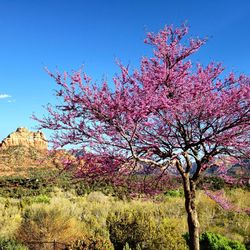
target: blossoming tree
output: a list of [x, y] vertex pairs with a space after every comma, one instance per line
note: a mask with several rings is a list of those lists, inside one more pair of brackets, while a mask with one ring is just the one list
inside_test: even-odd
[[232, 73], [225, 77], [220, 77], [223, 69], [220, 64], [211, 63], [205, 67], [199, 64], [194, 66], [188, 58], [204, 44], [206, 40], [198, 39], [187, 39], [188, 28], [184, 26], [177, 28], [167, 26], [157, 34], [149, 33], [145, 42], [153, 47], [153, 57], [145, 57], [141, 59], [140, 69], [130, 72], [128, 67], [120, 64], [121, 73], [113, 78], [112, 83], [103, 82], [99, 85], [92, 84], [92, 80], [83, 72], [76, 72], [72, 74], [49, 73], [56, 81], [59, 87], [56, 92], [58, 97], [62, 102], [55, 106], [48, 106], [48, 115], [41, 119], [34, 118], [40, 122], [41, 128], [54, 130], [53, 142], [55, 146], [76, 145], [82, 150], [86, 169], [99, 174], [120, 172], [125, 174], [131, 170], [131, 164], [137, 163], [165, 171], [171, 167], [175, 167], [182, 179], [185, 196], [185, 204], [190, 240], [190, 249], [199, 250], [199, 224], [195, 202], [196, 184], [202, 171], [210, 167], [218, 156], [227, 155], [238, 158], [249, 154], [250, 100], [250, 82], [248, 77], [243, 75], [237, 77]]

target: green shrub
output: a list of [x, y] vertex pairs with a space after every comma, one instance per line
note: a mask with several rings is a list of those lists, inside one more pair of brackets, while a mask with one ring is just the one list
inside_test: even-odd
[[17, 241], [12, 239], [0, 239], [0, 250], [28, 250], [28, 248]]
[[205, 232], [207, 233], [203, 233], [200, 238], [201, 250], [246, 250], [245, 246], [241, 243], [238, 241], [231, 240], [221, 235], [209, 232]]
[[220, 190], [225, 188], [226, 186], [225, 180], [217, 176], [203, 176], [200, 180], [197, 186], [199, 188], [203, 189], [205, 185], [206, 186], [209, 186], [209, 189], [214, 190]]
[[45, 203], [49, 204], [50, 203], [50, 199], [47, 195], [41, 194], [37, 196], [36, 196], [31, 199], [31, 203]]
[[97, 191], [89, 193], [86, 197], [86, 201], [90, 203], [102, 203], [102, 204], [107, 202], [109, 201], [109, 197], [104, 194], [103, 193], [99, 191]]
[[40, 194], [47, 194], [52, 191], [52, 184], [47, 183], [47, 180], [43, 179], [36, 178], [34, 177], [28, 178], [21, 176], [12, 176], [8, 177], [0, 177], [0, 195], [4, 197], [20, 198], [26, 196], [36, 196]]
[[3, 239], [8, 239], [12, 238], [15, 232], [18, 228], [20, 225], [22, 219], [20, 210], [18, 207], [18, 202], [17, 200], [7, 199], [3, 199], [3, 197], [0, 201], [0, 237], [5, 238]]
[[93, 250], [113, 250], [114, 248], [111, 242], [108, 240], [102, 237], [98, 236], [92, 237], [94, 236], [86, 236], [80, 240], [75, 241], [69, 248], [71, 250], [86, 250], [84, 249]]
[[123, 250], [131, 250], [131, 248], [130, 248], [128, 243], [127, 242], [123, 248]]
[[166, 192], [165, 191], [165, 196], [176, 197], [184, 197], [184, 192], [181, 188], [181, 190], [179, 189], [175, 189], [177, 190], [170, 190]]
[[[149, 250], [182, 249], [186, 248], [185, 243], [181, 237], [182, 234], [187, 231], [186, 214], [184, 204], [184, 200], [181, 196], [181, 192], [175, 189], [165, 194], [162, 193], [162, 199], [158, 201], [144, 197], [140, 199], [122, 200], [118, 199], [112, 195], [107, 196], [99, 191], [92, 192], [90, 186], [86, 185], [84, 191], [89, 188], [87, 193], [83, 196], [77, 196], [73, 187], [67, 191], [63, 188], [59, 188], [55, 185], [52, 193], [22, 197], [22, 199], [6, 198], [0, 197], [0, 236], [11, 240], [16, 234], [17, 240], [30, 241], [42, 238], [42, 240], [51, 241], [55, 240], [67, 243], [71, 243], [78, 239], [84, 242], [86, 233], [90, 236], [85, 240], [89, 242], [90, 237], [98, 238], [98, 242], [108, 241], [110, 239], [115, 245], [117, 249], [145, 249]], [[220, 234], [231, 239], [247, 244], [250, 240], [250, 217], [245, 213], [225, 211], [216, 203], [205, 195], [203, 191], [197, 191], [197, 204], [199, 219], [201, 226], [201, 232], [211, 232]], [[231, 202], [240, 208], [244, 209], [249, 206], [249, 191], [238, 189], [228, 189], [225, 193]], [[19, 178], [20, 185], [29, 185]], [[63, 226], [65, 232], [60, 231]], [[11, 183], [14, 184], [14, 178]]]
[[76, 240], [82, 236], [82, 228], [80, 223], [72, 216], [66, 211], [60, 208], [61, 205], [53, 206], [49, 204], [33, 204], [28, 208], [24, 211], [23, 218], [22, 222], [16, 234], [16, 238], [22, 242], [39, 241], [51, 241], [55, 240], [60, 242], [67, 243]]
[[170, 250], [178, 250], [187, 249], [186, 243], [182, 237], [181, 238], [183, 227], [183, 221], [177, 218], [170, 218], [166, 219], [164, 213], [159, 209], [149, 206], [138, 206], [132, 205], [132, 206], [115, 211], [111, 212], [107, 220], [107, 224], [109, 229], [110, 239], [116, 249], [125, 249], [129, 247], [134, 250], [136, 249], [161, 250], [169, 249]]

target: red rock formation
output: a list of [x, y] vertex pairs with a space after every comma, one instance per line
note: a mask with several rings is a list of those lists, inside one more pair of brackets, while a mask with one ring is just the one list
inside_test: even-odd
[[46, 150], [48, 149], [48, 145], [46, 139], [44, 135], [41, 131], [34, 132], [30, 131], [26, 128], [20, 127], [22, 128], [19, 128], [14, 132], [7, 136], [0, 144], [0, 149], [5, 149], [12, 146], [17, 146], [19, 145], [29, 147], [33, 147], [37, 149], [38, 150]]

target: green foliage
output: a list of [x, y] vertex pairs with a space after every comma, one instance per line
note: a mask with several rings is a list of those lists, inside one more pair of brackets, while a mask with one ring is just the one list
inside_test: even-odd
[[174, 197], [184, 197], [184, 191], [182, 189], [178, 189], [176, 190], [170, 190], [166, 192], [165, 191], [165, 196]]
[[198, 185], [197, 186], [197, 187], [202, 189], [205, 186], [209, 186], [209, 189], [214, 190], [220, 190], [226, 188], [227, 184], [226, 186], [225, 180], [217, 176], [203, 176], [199, 181]]
[[241, 243], [237, 241], [231, 240], [221, 235], [209, 232], [205, 232], [207, 233], [203, 233], [200, 238], [201, 250], [246, 250], [245, 246]]
[[130, 248], [128, 243], [127, 242], [123, 248], [123, 250], [131, 250], [131, 248]]
[[20, 210], [18, 206], [18, 204], [19, 204], [17, 200], [7, 199], [2, 199], [1, 197], [0, 202], [0, 237], [2, 237], [6, 239], [9, 239], [13, 237], [13, 233], [17, 230], [20, 225], [22, 219], [21, 216]]
[[85, 183], [82, 181], [78, 182], [73, 180], [71, 173], [67, 172], [63, 172], [59, 173], [58, 170], [53, 170], [51, 169], [47, 170], [30, 168], [32, 169], [27, 169], [26, 174], [27, 176], [18, 175], [10, 176], [6, 176], [0, 177], [0, 196], [4, 197], [19, 198], [24, 197], [44, 195], [48, 195], [52, 192], [55, 187], [59, 188], [67, 192], [68, 191], [74, 190], [78, 196], [83, 196], [88, 194], [94, 191], [99, 191], [107, 195], [111, 195], [117, 197], [121, 199], [128, 196], [129, 193], [127, 187], [115, 187], [109, 183], [101, 182]]
[[21, 176], [12, 176], [8, 177], [1, 177], [0, 180], [0, 195], [4, 197], [20, 198], [26, 196], [35, 196], [41, 194], [47, 194], [52, 191], [52, 185], [49, 185], [45, 179], [41, 179], [33, 177], [28, 178]]
[[[209, 198], [202, 192], [197, 192], [197, 206], [200, 224], [201, 226], [201, 232], [205, 232], [209, 231], [223, 235], [231, 239], [240, 241], [245, 243], [250, 241], [250, 217], [247, 213], [241, 212], [227, 211], [223, 209], [213, 200]], [[240, 191], [237, 189], [232, 189], [228, 190], [225, 190], [226, 197], [234, 204], [236, 208], [243, 211], [247, 207], [249, 207], [249, 192], [245, 190]]]
[[66, 243], [77, 239], [81, 237], [81, 224], [77, 222], [76, 218], [72, 217], [70, 213], [60, 208], [60, 204], [54, 205], [52, 206], [44, 204], [33, 204], [28, 208], [24, 211], [22, 223], [16, 233], [16, 238], [22, 242], [39, 241], [51, 241], [55, 240], [57, 241]]
[[[126, 188], [117, 188], [107, 183], [86, 183], [82, 182], [72, 183], [70, 174], [63, 174], [54, 179], [50, 171], [39, 171], [31, 170], [28, 177], [0, 177], [0, 195], [7, 189], [12, 190], [9, 197], [7, 191], [0, 199], [0, 235], [7, 239], [14, 238], [25, 241], [45, 240], [56, 240], [76, 246], [80, 249], [85, 244], [96, 246], [101, 246], [105, 243], [109, 244], [101, 249], [110, 249], [106, 246], [114, 244], [115, 249], [137, 250], [146, 249], [151, 250], [180, 249], [186, 249], [186, 244], [181, 235], [187, 231], [186, 214], [184, 204], [183, 193], [181, 189], [172, 189], [152, 199], [147, 197], [132, 199], [127, 196], [128, 192]], [[250, 217], [245, 213], [240, 213], [225, 211], [215, 202], [205, 195], [203, 191], [197, 191], [197, 206], [201, 228], [201, 232], [211, 232], [222, 235], [232, 240], [237, 240], [242, 243], [250, 242]], [[225, 189], [225, 196], [237, 207], [244, 210], [249, 207], [249, 190], [235, 189]], [[16, 186], [17, 193], [12, 192]], [[64, 227], [64, 232], [60, 231]], [[28, 235], [28, 239], [24, 238]]]
[[152, 250], [157, 249], [161, 250], [166, 249], [177, 249], [175, 250], [187, 249], [186, 243], [181, 236], [183, 232], [182, 220], [175, 218], [164, 218], [165, 216], [162, 210], [158, 207], [145, 206], [141, 205], [131, 206], [124, 208], [118, 209], [110, 214], [107, 220], [110, 235], [110, 239], [116, 249], [130, 248], [135, 250], [140, 248]]
[[45, 203], [49, 204], [50, 202], [50, 198], [46, 195], [41, 194], [32, 198], [31, 203]]
[[246, 187], [245, 189], [241, 188], [233, 188], [226, 190], [229, 200], [238, 207], [242, 208], [243, 209], [249, 209], [250, 207], [249, 191]]
[[69, 248], [69, 250], [86, 250], [84, 249], [93, 250], [113, 250], [114, 248], [111, 242], [108, 240], [102, 237], [98, 236], [92, 237], [94, 236], [87, 236], [83, 238], [74, 242]]
[[17, 241], [12, 239], [4, 239], [0, 238], [0, 250], [28, 250], [28, 248], [20, 243], [20, 242]]

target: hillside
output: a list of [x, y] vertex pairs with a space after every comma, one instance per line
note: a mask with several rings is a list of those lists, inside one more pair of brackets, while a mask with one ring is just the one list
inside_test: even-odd
[[0, 144], [0, 176], [7, 176], [15, 174], [22, 175], [27, 175], [28, 169], [62, 169], [61, 159], [67, 157], [65, 158], [74, 157], [67, 152], [63, 150], [52, 151], [48, 149], [48, 145], [45, 137], [43, 133], [39, 131], [34, 132], [29, 130], [25, 128], [17, 128], [17, 130], [6, 137]]

